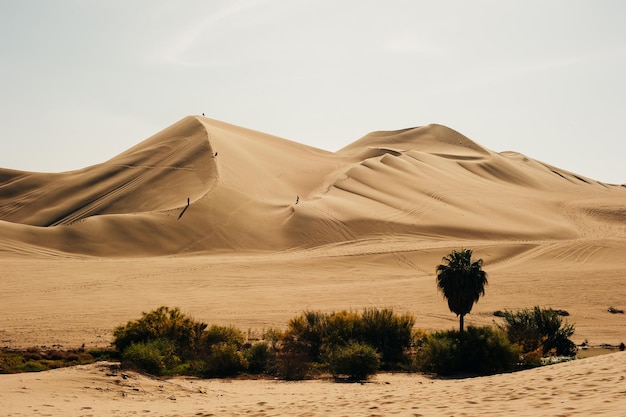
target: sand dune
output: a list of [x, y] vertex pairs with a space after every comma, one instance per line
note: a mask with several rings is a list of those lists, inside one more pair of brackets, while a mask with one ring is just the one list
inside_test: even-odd
[[[374, 132], [333, 153], [195, 115], [185, 118], [108, 161], [76, 171], [51, 174], [0, 169], [0, 340], [5, 347], [56, 346], [108, 346], [112, 328], [161, 305], [176, 306], [205, 322], [234, 325], [247, 330], [281, 326], [304, 309], [331, 310], [389, 307], [416, 315], [418, 327], [427, 330], [456, 327], [457, 320], [435, 289], [434, 268], [451, 249], [472, 248], [490, 276], [486, 294], [466, 319], [466, 324], [492, 324], [494, 310], [543, 306], [567, 310], [576, 327], [575, 342], [618, 344], [626, 339], [626, 318], [606, 312], [609, 306], [626, 309], [626, 186], [602, 183], [511, 151], [496, 153], [445, 126], [432, 125], [392, 132]], [[625, 404], [622, 384], [626, 356], [622, 353], [514, 374], [464, 380], [432, 380], [423, 376], [379, 375], [371, 385], [348, 385], [319, 381], [290, 384], [271, 381], [158, 381], [132, 374], [127, 381], [101, 364], [34, 375], [0, 376], [0, 401], [5, 415], [103, 415], [140, 413], [150, 415], [526, 415], [618, 415]]]
[[[510, 152], [497, 155], [458, 133], [439, 124], [395, 132], [373, 132], [334, 154], [268, 135], [200, 117], [188, 117], [107, 162], [73, 172], [46, 174], [6, 171], [1, 173], [0, 223], [4, 251], [28, 251], [28, 245], [75, 254], [98, 256], [145, 256], [203, 252], [217, 250], [286, 250], [393, 234], [452, 239], [573, 239], [586, 232], [579, 227], [582, 222], [624, 223], [624, 186], [605, 185]], [[584, 201], [601, 199], [604, 210], [584, 206]]]

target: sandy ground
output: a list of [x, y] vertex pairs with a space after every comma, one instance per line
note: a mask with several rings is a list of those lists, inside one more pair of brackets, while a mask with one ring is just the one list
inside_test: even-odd
[[516, 373], [464, 379], [439, 379], [413, 374], [380, 374], [367, 383], [349, 384], [318, 380], [294, 382], [258, 380], [203, 380], [184, 378], [162, 380], [122, 371], [106, 363], [49, 371], [43, 374], [6, 375], [0, 378], [0, 401], [3, 405], [2, 416], [100, 416], [123, 415], [170, 416], [367, 416], [536, 416], [622, 416], [626, 405], [626, 353], [620, 352]]
[[[594, 181], [512, 152], [493, 153], [451, 129], [435, 125], [395, 132], [374, 132], [334, 154], [202, 117], [188, 117], [105, 163], [70, 172], [55, 174], [0, 170], [0, 343], [16, 349], [33, 346], [104, 347], [111, 343], [111, 329], [160, 306], [180, 307], [183, 312], [207, 323], [230, 324], [251, 332], [284, 327], [289, 319], [307, 309], [329, 311], [382, 307], [415, 314], [417, 327], [426, 330], [456, 328], [457, 320], [435, 288], [435, 267], [452, 249], [471, 248], [490, 276], [485, 295], [466, 318], [466, 324], [486, 325], [495, 323], [494, 310], [529, 308], [536, 305], [569, 311], [568, 321], [576, 326], [574, 342], [595, 345], [626, 342], [626, 316], [607, 312], [608, 308], [626, 309], [626, 187]], [[625, 353], [616, 353], [518, 373], [466, 379], [432, 379], [426, 376], [381, 374], [367, 384], [339, 384], [324, 380], [303, 382], [152, 379], [102, 364], [30, 374], [0, 376], [0, 416], [159, 415], [167, 416], [240, 415], [520, 415], [620, 415], [625, 407]]]

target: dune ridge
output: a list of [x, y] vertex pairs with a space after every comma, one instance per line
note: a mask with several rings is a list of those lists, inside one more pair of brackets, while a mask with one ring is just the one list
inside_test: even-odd
[[[621, 207], [626, 189], [594, 181], [511, 152], [493, 153], [458, 132], [438, 124], [392, 132], [374, 132], [333, 153], [203, 117], [189, 116], [104, 163], [71, 172], [48, 174], [3, 170], [0, 174], [0, 228], [3, 232], [1, 248], [32, 253], [26, 246], [36, 246], [49, 251], [96, 256], [144, 256], [210, 252], [214, 250], [283, 250], [370, 238], [381, 234], [394, 233], [436, 238], [529, 239], [572, 239], [585, 233], [571, 217], [602, 217], [602, 221], [621, 223], [626, 217]], [[608, 211], [576, 211], [574, 202], [603, 197]], [[104, 246], [102, 231], [107, 230]]]

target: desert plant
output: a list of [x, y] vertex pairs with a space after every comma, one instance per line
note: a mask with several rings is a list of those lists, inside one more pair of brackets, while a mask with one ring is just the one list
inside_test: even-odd
[[326, 315], [322, 323], [324, 327], [321, 334], [321, 344], [328, 346], [346, 346], [350, 341], [361, 338], [364, 330], [362, 316], [355, 312], [343, 310], [344, 311], [335, 312]]
[[245, 343], [245, 336], [243, 332], [233, 326], [226, 326], [212, 325], [206, 329], [202, 337], [204, 347], [210, 347], [217, 344], [228, 344], [240, 347]]
[[343, 311], [325, 314], [320, 312], [308, 311], [291, 320], [282, 340], [282, 348], [293, 353], [297, 351], [306, 356], [309, 362], [323, 363], [322, 346], [332, 349], [343, 347], [352, 342], [360, 342], [370, 345], [380, 353], [382, 362], [386, 368], [394, 368], [405, 360], [405, 352], [410, 348], [412, 340], [412, 331], [415, 321], [414, 317], [409, 314], [398, 315], [391, 309], [380, 309], [370, 308], [365, 310], [360, 314], [355, 312]]
[[394, 313], [392, 309], [380, 309], [370, 308], [364, 310], [362, 314], [361, 334], [358, 340], [370, 345], [380, 353], [382, 362], [385, 368], [392, 368], [405, 360], [405, 352], [410, 348], [412, 341], [412, 334], [415, 323], [415, 318], [410, 314], [399, 315]]
[[416, 353], [415, 360], [415, 368], [420, 371], [429, 372], [445, 375], [453, 373], [458, 370], [457, 358], [458, 356], [459, 342], [458, 338], [450, 336], [449, 332], [436, 332], [427, 335], [420, 341], [420, 345]]
[[170, 308], [163, 306], [155, 310], [148, 313], [142, 313], [142, 317], [138, 320], [130, 321], [125, 325], [115, 328], [113, 333], [114, 339], [113, 344], [118, 351], [123, 353], [131, 344], [136, 343], [148, 342], [155, 340], [170, 340], [174, 344], [177, 354], [184, 356], [192, 355], [196, 351], [203, 332], [207, 326], [206, 324], [197, 322], [185, 315], [181, 313], [179, 308]]
[[291, 381], [296, 380], [301, 380], [307, 378], [311, 372], [313, 368], [308, 354], [296, 344], [284, 343], [276, 353], [276, 360], [274, 364], [273, 373], [280, 378]]
[[462, 334], [456, 331], [445, 331], [433, 333], [427, 336], [422, 340], [416, 355], [416, 367], [420, 370], [445, 375], [458, 373], [489, 374], [513, 370], [518, 362], [519, 354], [519, 349], [509, 341], [504, 333], [498, 329], [490, 327], [475, 327], [471, 326]]
[[284, 349], [293, 352], [297, 351], [307, 356], [309, 361], [315, 361], [319, 359], [323, 342], [326, 337], [327, 325], [327, 315], [321, 312], [311, 311], [305, 311], [304, 313], [290, 320], [282, 340]]
[[348, 376], [350, 380], [360, 381], [365, 380], [376, 373], [380, 366], [380, 354], [372, 346], [359, 342], [350, 342], [345, 346], [329, 349], [326, 361], [329, 369], [335, 377]]
[[217, 377], [233, 376], [245, 371], [248, 367], [248, 362], [236, 345], [227, 343], [219, 343], [212, 346], [210, 352], [204, 359], [205, 365], [203, 372], [204, 376]]
[[175, 347], [171, 341], [163, 339], [157, 339], [144, 342], [133, 343], [124, 350], [122, 358], [125, 364], [131, 364], [141, 370], [154, 375], [163, 375], [167, 370], [172, 368], [179, 363], [179, 359], [175, 354]]
[[248, 371], [253, 374], [258, 374], [269, 373], [274, 367], [276, 360], [276, 351], [269, 342], [259, 342], [250, 346], [245, 353], [246, 360], [248, 361]]
[[573, 324], [564, 323], [561, 315], [558, 311], [551, 309], [544, 309], [536, 306], [532, 309], [526, 309], [515, 312], [505, 310], [503, 315], [504, 323], [501, 327], [507, 334], [511, 341], [520, 345], [524, 354], [541, 349], [543, 356], [553, 351], [556, 355], [563, 356], [573, 356], [577, 350], [576, 345], [569, 339], [573, 334], [575, 329]]
[[472, 262], [472, 250], [468, 249], [464, 249], [459, 252], [454, 250], [447, 256], [442, 259], [445, 263], [438, 265], [436, 269], [437, 277], [437, 287], [442, 293], [444, 298], [447, 299], [449, 309], [459, 316], [460, 326], [460, 333], [463, 333], [464, 325], [464, 316], [470, 313], [473, 306], [485, 292], [484, 288], [487, 283], [487, 273], [482, 270], [482, 258]]

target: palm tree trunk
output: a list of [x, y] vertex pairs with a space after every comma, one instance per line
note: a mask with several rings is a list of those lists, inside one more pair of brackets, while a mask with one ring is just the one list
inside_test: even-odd
[[464, 315], [460, 315], [460, 333], [463, 334], [464, 328]]

